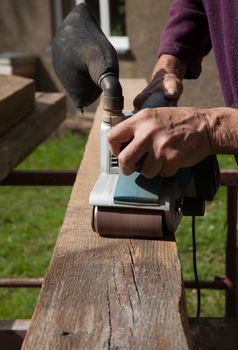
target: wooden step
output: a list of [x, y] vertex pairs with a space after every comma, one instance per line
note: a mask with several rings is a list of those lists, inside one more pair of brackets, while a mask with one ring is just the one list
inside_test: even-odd
[[35, 107], [35, 85], [33, 80], [27, 78], [23, 78], [18, 76], [6, 75], [0, 75], [0, 121], [1, 119], [0, 128], [0, 135], [2, 135], [12, 127], [17, 124], [17, 122], [30, 113], [34, 111]]
[[36, 104], [35, 111], [23, 118], [13, 127], [0, 138], [0, 181], [3, 179], [23, 160], [41, 143], [57, 129], [57, 128], [66, 117], [66, 98], [64, 93], [36, 93]]
[[14, 75], [35, 79], [37, 74], [37, 63], [38, 59], [37, 56], [30, 53], [22, 52], [4, 52], [0, 53], [0, 74], [10, 75]]

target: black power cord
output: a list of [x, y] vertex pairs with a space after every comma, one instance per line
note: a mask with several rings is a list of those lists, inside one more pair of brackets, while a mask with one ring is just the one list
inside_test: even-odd
[[196, 317], [198, 318], [200, 317], [201, 301], [201, 295], [199, 279], [197, 270], [197, 266], [196, 247], [196, 237], [195, 220], [195, 216], [192, 216], [192, 237], [193, 255], [193, 266], [195, 281], [197, 293], [197, 306]]

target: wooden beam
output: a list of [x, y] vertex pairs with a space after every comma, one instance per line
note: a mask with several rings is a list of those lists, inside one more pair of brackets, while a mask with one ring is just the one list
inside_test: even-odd
[[1, 121], [0, 126], [0, 135], [4, 134], [8, 130], [13, 126], [20, 120], [28, 114], [34, 111], [35, 105], [35, 85], [33, 80], [24, 78], [18, 76], [14, 76], [0, 75], [0, 117]]
[[0, 137], [0, 181], [4, 178], [42, 142], [55, 130], [66, 117], [66, 99], [64, 93], [37, 93], [36, 98], [36, 108], [34, 112], [22, 119], [9, 131], [4, 134], [4, 136]]
[[[101, 106], [97, 111], [94, 124], [91, 131], [84, 155], [68, 206], [61, 231], [53, 255], [34, 313], [31, 325], [24, 342], [23, 349], [72, 349], [144, 349], [183, 350], [190, 349], [190, 337], [188, 321], [184, 299], [183, 283], [179, 258], [176, 243], [173, 237], [166, 241], [103, 238], [92, 232], [91, 227], [92, 208], [88, 205], [88, 197], [99, 172], [99, 129], [102, 112]], [[126, 109], [132, 109], [132, 99], [145, 85], [145, 80], [125, 80], [122, 85], [127, 103]]]
[[220, 177], [220, 184], [226, 186], [230, 187], [231, 186], [238, 187], [238, 170], [234, 169], [228, 169], [224, 170], [221, 170]]

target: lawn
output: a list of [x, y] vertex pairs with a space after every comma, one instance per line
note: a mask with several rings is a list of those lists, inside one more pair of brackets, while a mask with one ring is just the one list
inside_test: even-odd
[[[67, 202], [72, 188], [66, 187], [23, 187], [0, 187], [0, 277], [42, 277], [46, 272], [52, 252], [63, 218]], [[208, 204], [205, 217], [197, 219], [197, 242], [198, 270], [200, 279], [213, 279], [215, 275], [224, 275], [224, 254], [226, 227], [225, 206], [225, 188], [221, 188], [214, 202]], [[76, 134], [67, 133], [63, 136], [50, 139], [43, 144], [27, 159], [21, 164], [20, 169], [74, 169], [79, 167], [87, 137], [86, 133]], [[16, 289], [0, 288], [0, 319], [29, 318], [31, 317], [39, 290], [22, 288]], [[193, 279], [192, 260], [191, 218], [184, 218], [176, 235], [182, 263], [184, 279]], [[223, 292], [211, 291], [202, 291], [202, 316], [224, 316], [224, 297]], [[187, 297], [189, 314], [194, 317], [196, 306], [196, 293], [193, 289], [186, 292]], [[232, 157], [220, 157], [219, 160], [222, 168], [236, 168]]]
[[[71, 191], [71, 187], [0, 187], [0, 278], [11, 277], [42, 277], [46, 272], [55, 242], [63, 219], [65, 210]], [[57, 138], [51, 138], [43, 144], [27, 159], [21, 164], [20, 169], [75, 169], [79, 166], [83, 153], [84, 147], [87, 137], [86, 133], [78, 134], [67, 133], [63, 137]], [[13, 289], [0, 288], [0, 319], [30, 318], [32, 313], [39, 289], [27, 289], [25, 288]]]

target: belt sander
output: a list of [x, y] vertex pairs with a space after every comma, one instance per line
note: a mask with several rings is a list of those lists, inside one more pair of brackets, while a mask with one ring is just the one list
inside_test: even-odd
[[[204, 214], [205, 204], [205, 200], [212, 200], [217, 190], [219, 181], [219, 170], [216, 158], [212, 156], [193, 167], [180, 169], [175, 176], [167, 178], [162, 178], [157, 176], [152, 179], [147, 179], [138, 171], [128, 176], [120, 172], [117, 160], [110, 152], [107, 140], [107, 133], [114, 125], [131, 116], [131, 114], [125, 115], [118, 110], [113, 115], [113, 110], [109, 111], [106, 105], [101, 126], [101, 141], [100, 152], [101, 172], [90, 195], [89, 202], [93, 207], [92, 222], [93, 230], [103, 236], [153, 238], [161, 238], [168, 232], [175, 232], [183, 215], [188, 216], [200, 216]], [[149, 108], [171, 106], [175, 106], [176, 102], [165, 98], [161, 92], [157, 92], [150, 96], [141, 108]], [[109, 75], [106, 79], [113, 79]], [[104, 101], [104, 105], [108, 103]]]
[[[54, 39], [52, 48], [54, 68], [62, 83], [78, 108], [82, 109], [94, 102], [103, 91], [103, 105], [104, 113], [102, 117], [101, 132], [100, 160], [101, 164], [100, 175], [90, 195], [90, 203], [93, 207], [92, 223], [93, 229], [101, 235], [106, 236], [160, 238], [168, 232], [174, 233], [183, 215], [204, 215], [204, 200], [212, 200], [216, 192], [219, 181], [219, 170], [216, 157], [212, 156], [191, 168], [180, 169], [175, 176], [168, 178], [155, 177], [149, 180], [143, 177], [138, 171], [129, 176], [120, 173], [117, 160], [110, 152], [107, 140], [107, 132], [112, 127], [130, 116], [123, 112], [123, 98], [122, 89], [119, 80], [119, 69], [117, 53], [102, 31], [87, 5], [81, 3], [72, 10], [60, 27]], [[165, 98], [161, 93], [155, 93], [147, 100], [142, 108], [150, 108], [168, 106], [174, 106], [174, 102]]]

